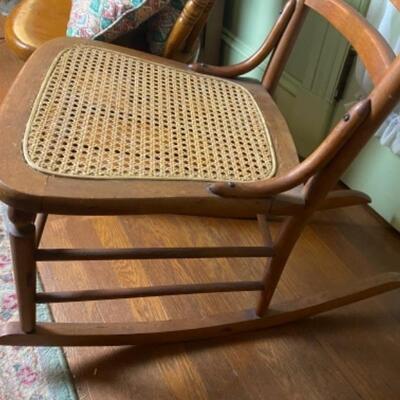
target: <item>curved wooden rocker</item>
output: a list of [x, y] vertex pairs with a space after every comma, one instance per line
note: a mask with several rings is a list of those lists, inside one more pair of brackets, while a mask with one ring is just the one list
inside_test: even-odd
[[[285, 324], [400, 288], [400, 273], [390, 273], [357, 282], [347, 287], [270, 308], [270, 304], [289, 256], [298, 238], [315, 211], [368, 203], [368, 196], [351, 190], [333, 191], [342, 174], [400, 99], [400, 61], [377, 31], [342, 0], [290, 0], [261, 49], [246, 62], [230, 67], [215, 67], [197, 64], [190, 67], [141, 53], [106, 45], [77, 40], [57, 40], [39, 49], [29, 60], [3, 104], [0, 114], [0, 125], [5, 145], [0, 148], [0, 198], [9, 206], [7, 223], [12, 248], [20, 321], [4, 324], [0, 329], [0, 345], [72, 346], [144, 344], [184, 341], [226, 335]], [[196, 103], [189, 93], [224, 90], [221, 113], [241, 98], [252, 116], [254, 136], [267, 126], [275, 152], [276, 177], [251, 180], [239, 179], [242, 167], [259, 174], [254, 164], [261, 154], [243, 155], [244, 160], [219, 161], [218, 168], [234, 171], [225, 179], [196, 179], [167, 175], [167, 179], [153, 176], [147, 179], [98, 176], [79, 174], [86, 165], [78, 160], [85, 158], [100, 171], [107, 170], [106, 164], [86, 158], [103, 147], [110, 153], [110, 144], [102, 145], [90, 130], [83, 130], [84, 123], [79, 123], [79, 140], [86, 134], [94, 144], [73, 145], [74, 140], [62, 140], [58, 161], [68, 153], [64, 174], [60, 173], [63, 161], [56, 162], [51, 174], [48, 169], [58, 141], [51, 135], [55, 129], [61, 137], [72, 135], [81, 103], [85, 119], [96, 116], [96, 132], [101, 131], [102, 121], [115, 117], [115, 109], [107, 108], [107, 102], [94, 106], [101, 97], [101, 91], [84, 103], [85, 97], [69, 88], [58, 91], [53, 77], [59, 71], [73, 81], [78, 73], [81, 90], [86, 76], [79, 74], [80, 59], [87, 63], [93, 53], [96, 67], [104, 59], [121, 62], [113, 71], [120, 71], [125, 64], [148, 71], [160, 70], [163, 75], [164, 98], [172, 100], [177, 94], [165, 84], [170, 73], [174, 78], [173, 87], [183, 80], [191, 87], [187, 94], [180, 94], [178, 108], [182, 111], [185, 95], [195, 105], [198, 119], [204, 103]], [[371, 75], [375, 87], [367, 98], [358, 102], [343, 118], [314, 153], [299, 164], [287, 125], [271, 97], [306, 12], [310, 8], [322, 15], [351, 42]], [[51, 213], [69, 215], [105, 215], [170, 213], [227, 217], [257, 217], [264, 240], [263, 246], [245, 247], [108, 249], [43, 249], [39, 247], [47, 216]], [[263, 282], [225, 282], [126, 289], [36, 293], [36, 263], [42, 261], [197, 258], [216, 258], [221, 257], [260, 257], [268, 259]], [[142, 322], [112, 324], [36, 323], [35, 310], [37, 304], [237, 291], [260, 291], [260, 301], [255, 309], [211, 316], [195, 320]], [[272, 52], [272, 56], [260, 86], [240, 80], [225, 80], [249, 71], [261, 63]], [[275, 241], [267, 228], [269, 216], [283, 216], [282, 227]], [[209, 165], [191, 164], [183, 151], [178, 161], [190, 169], [208, 171]], [[208, 122], [205, 137], [212, 138], [216, 116], [204, 112], [203, 117]], [[72, 120], [52, 122], [57, 106], [70, 111], [61, 115], [63, 120], [73, 113]], [[241, 117], [236, 120], [231, 112], [227, 118], [240, 125], [247, 112], [238, 108]], [[145, 159], [160, 160], [161, 151], [145, 154]], [[162, 116], [172, 123], [168, 115], [155, 114], [156, 121], [152, 127], [159, 126]], [[33, 143], [40, 147], [32, 153], [38, 158], [29, 158], [29, 146]], [[45, 100], [49, 81], [53, 100]], [[132, 157], [128, 142], [124, 142], [125, 155]], [[134, 85], [146, 84], [145, 74]], [[74, 72], [61, 68], [73, 64]], [[229, 131], [224, 131], [224, 142], [228, 141]], [[125, 116], [132, 125], [132, 112]], [[197, 138], [202, 128], [196, 124]], [[37, 127], [39, 140], [33, 136]], [[16, 108], [21, 116], [15, 119]], [[64, 95], [74, 99], [66, 102]], [[122, 157], [118, 146], [118, 160]], [[186, 116], [192, 118], [192, 109]], [[194, 146], [191, 155], [196, 157]], [[72, 169], [76, 175], [67, 174]]]
[[[263, 316], [258, 316], [254, 309], [250, 309], [211, 316], [196, 320], [174, 320], [151, 322], [119, 323], [38, 323], [34, 332], [28, 334], [23, 332], [18, 322], [12, 322], [2, 326], [0, 332], [0, 345], [55, 346], [96, 346], [141, 345], [155, 343], [170, 343], [231, 335], [242, 332], [264, 329], [289, 323], [325, 312], [396, 289], [400, 287], [400, 273], [386, 273], [371, 279], [366, 279], [346, 288], [279, 305], [270, 310]], [[165, 294], [206, 293], [198, 288], [180, 290], [176, 286], [173, 291], [161, 287], [151, 290], [152, 295], [161, 296]], [[108, 296], [101, 293], [94, 293], [89, 299], [130, 298], [135, 297], [132, 292], [127, 292], [120, 296], [114, 293]], [[147, 289], [137, 290], [137, 297], [143, 297], [149, 295]], [[216, 285], [208, 290], [214, 292], [220, 288]], [[252, 290], [258, 285], [249, 285], [246, 290]], [[88, 296], [81, 295], [81, 299], [87, 300]], [[233, 284], [230, 290], [238, 290]], [[45, 300], [55, 299], [51, 296]], [[261, 290], [259, 282], [257, 289]], [[39, 302], [44, 301], [41, 296]], [[243, 290], [247, 288], [243, 284]], [[66, 294], [63, 300], [68, 298]]]

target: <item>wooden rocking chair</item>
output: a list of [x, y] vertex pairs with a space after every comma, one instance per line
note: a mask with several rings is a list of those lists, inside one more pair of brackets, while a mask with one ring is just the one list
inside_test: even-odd
[[[20, 321], [6, 323], [0, 327], [0, 344], [53, 346], [122, 345], [185, 341], [271, 327], [311, 316], [392, 290], [400, 287], [400, 273], [391, 273], [356, 282], [351, 286], [270, 308], [271, 301], [288, 258], [298, 238], [315, 211], [368, 203], [367, 195], [350, 190], [333, 190], [342, 174], [400, 99], [400, 62], [380, 34], [342, 0], [290, 0], [265, 42], [254, 56], [241, 64], [229, 67], [190, 66], [110, 45], [78, 40], [58, 39], [43, 46], [31, 57], [18, 77], [1, 108], [0, 197], [8, 206], [8, 230], [12, 248]], [[375, 86], [369, 96], [352, 107], [313, 154], [300, 164], [286, 124], [271, 97], [308, 8], [312, 9], [325, 18], [351, 42], [370, 74]], [[266, 245], [253, 247], [86, 249], [43, 249], [39, 245], [47, 214], [88, 215], [157, 214], [161, 213], [200, 215], [223, 217], [257, 217]], [[264, 281], [179, 285], [123, 289], [36, 293], [36, 263], [44, 261], [199, 258], [263, 257], [268, 259]], [[235, 291], [260, 291], [259, 303], [253, 309], [196, 319], [112, 324], [90, 323], [36, 323], [35, 311], [36, 304]], [[269, 54], [273, 54], [260, 85], [234, 78], [258, 66]], [[276, 241], [270, 237], [267, 218], [271, 216], [283, 216], [282, 226]]]

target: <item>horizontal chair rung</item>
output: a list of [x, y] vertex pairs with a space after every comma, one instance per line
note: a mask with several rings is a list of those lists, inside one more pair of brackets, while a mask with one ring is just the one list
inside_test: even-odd
[[263, 282], [251, 281], [245, 281], [243, 282], [227, 282], [221, 283], [199, 284], [176, 285], [147, 287], [120, 289], [112, 289], [92, 290], [59, 292], [37, 293], [36, 298], [36, 303], [58, 303], [103, 300], [107, 300], [150, 297], [176, 295], [208, 293], [234, 292], [243, 291], [256, 291], [264, 289]]
[[148, 248], [126, 249], [40, 249], [35, 252], [35, 259], [38, 261], [74, 261], [97, 260], [128, 260], [161, 259], [178, 259], [209, 258], [235, 258], [258, 257], [271, 257], [274, 253], [273, 248], [261, 246], [259, 247], [251, 246], [253, 247], [208, 247], [186, 248]]

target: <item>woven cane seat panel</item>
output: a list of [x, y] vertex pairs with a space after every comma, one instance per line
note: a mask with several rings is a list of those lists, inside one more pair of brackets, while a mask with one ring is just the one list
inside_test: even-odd
[[76, 45], [61, 52], [54, 61], [44, 81], [33, 108], [24, 137], [23, 150], [25, 159], [31, 167], [45, 173], [79, 178], [108, 179], [160, 179], [222, 181], [254, 181], [271, 177], [275, 171], [275, 158], [268, 130], [261, 112], [251, 94], [240, 85], [221, 79], [184, 71], [107, 49], [88, 45]]

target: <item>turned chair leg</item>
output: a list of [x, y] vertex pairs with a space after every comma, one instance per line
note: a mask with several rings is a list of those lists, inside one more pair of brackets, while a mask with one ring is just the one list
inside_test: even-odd
[[290, 217], [284, 222], [279, 234], [278, 238], [274, 246], [275, 253], [269, 260], [266, 267], [266, 272], [263, 281], [264, 287], [257, 308], [257, 315], [262, 318], [267, 312], [273, 296], [275, 292], [289, 257], [308, 220], [310, 213], [306, 212], [301, 215]]
[[9, 207], [8, 212], [8, 230], [10, 241], [13, 263], [13, 268], [18, 302], [18, 306], [21, 328], [23, 332], [28, 333], [34, 331], [36, 322], [36, 263], [34, 255], [35, 251], [35, 227], [34, 223], [35, 215], [26, 213]]
[[40, 243], [48, 217], [48, 214], [46, 214], [42, 213], [37, 215], [35, 220], [36, 234], [36, 240], [35, 238], [36, 247], [39, 247]]

